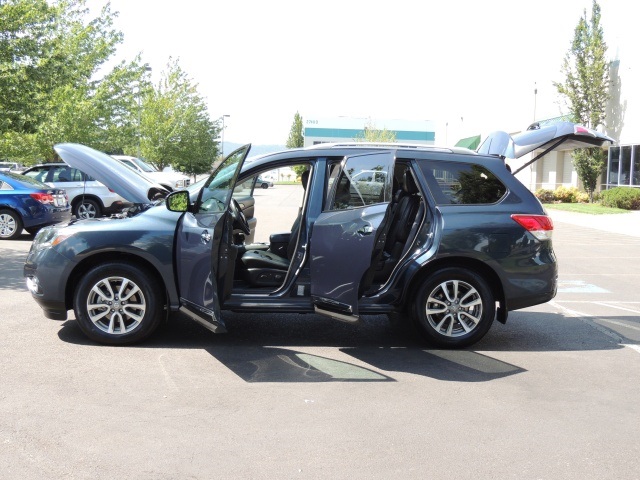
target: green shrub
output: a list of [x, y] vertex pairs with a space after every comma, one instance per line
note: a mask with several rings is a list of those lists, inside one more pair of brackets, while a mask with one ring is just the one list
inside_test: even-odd
[[561, 203], [577, 203], [580, 192], [576, 187], [570, 187], [560, 186], [555, 190], [554, 195], [555, 200]]
[[551, 203], [555, 200], [554, 193], [552, 190], [546, 189], [538, 189], [535, 193], [535, 195], [539, 200], [542, 203]]
[[[578, 192], [577, 197], [577, 199], [576, 199], [578, 203], [589, 203], [589, 194], [585, 192]], [[594, 202], [598, 201], [595, 199], [596, 195], [596, 193], [594, 193]]]
[[601, 194], [601, 202], [604, 206], [629, 210], [640, 210], [640, 188], [624, 187], [617, 187], [612, 189], [603, 191]]

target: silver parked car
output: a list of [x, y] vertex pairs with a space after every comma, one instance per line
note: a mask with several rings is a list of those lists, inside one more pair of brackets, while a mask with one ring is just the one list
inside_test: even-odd
[[126, 166], [142, 175], [159, 184], [169, 191], [186, 188], [190, 183], [190, 178], [180, 172], [172, 171], [159, 171], [141, 159], [135, 157], [123, 155], [113, 155], [111, 156]]
[[78, 218], [96, 218], [106, 214], [116, 213], [132, 204], [98, 181], [79, 170], [64, 163], [48, 163], [34, 166], [25, 170], [22, 174], [44, 183], [52, 187], [64, 189], [67, 193], [73, 214]]

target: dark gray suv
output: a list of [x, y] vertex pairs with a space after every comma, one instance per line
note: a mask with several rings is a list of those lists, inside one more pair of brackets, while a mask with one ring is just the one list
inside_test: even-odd
[[[443, 347], [467, 347], [483, 337], [495, 319], [504, 324], [509, 311], [547, 302], [556, 294], [557, 265], [551, 242], [552, 223], [535, 196], [505, 168], [504, 155], [559, 148], [561, 141], [571, 146], [599, 145], [612, 139], [572, 124], [560, 124], [513, 136], [493, 133], [476, 152], [470, 150], [397, 145], [346, 144], [282, 151], [245, 162], [251, 146], [243, 147], [229, 155], [197, 192], [177, 191], [155, 202], [163, 187], [130, 177], [130, 171], [105, 154], [81, 145], [62, 144], [55, 149], [64, 161], [98, 179], [137, 206], [120, 218], [79, 221], [63, 227], [46, 228], [36, 236], [24, 268], [28, 287], [48, 318], [62, 320], [72, 308], [83, 332], [94, 341], [109, 344], [126, 344], [146, 339], [169, 312], [181, 311], [215, 333], [227, 330], [220, 310], [243, 312], [314, 312], [352, 323], [367, 314], [394, 314], [411, 322], [430, 343]], [[255, 181], [267, 171], [294, 167], [301, 175], [303, 186], [263, 190]]]

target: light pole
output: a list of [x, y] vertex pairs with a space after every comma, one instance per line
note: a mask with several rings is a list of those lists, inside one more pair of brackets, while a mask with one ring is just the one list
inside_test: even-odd
[[[138, 84], [138, 135], [137, 156], [140, 157], [141, 155], [141, 108], [142, 110], [141, 103], [141, 81], [139, 81]], [[151, 72], [152, 68], [148, 65], [144, 65], [144, 72]]]
[[225, 122], [225, 118], [229, 118], [231, 116], [225, 114], [220, 117], [222, 121], [221, 141], [221, 158], [223, 161], [224, 157], [224, 138]]

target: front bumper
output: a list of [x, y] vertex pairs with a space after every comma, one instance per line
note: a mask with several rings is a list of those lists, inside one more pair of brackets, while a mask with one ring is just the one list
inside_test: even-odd
[[33, 298], [43, 310], [45, 317], [54, 320], [67, 320], [66, 286], [71, 262], [53, 249], [49, 248], [35, 251], [33, 245], [24, 266], [23, 272], [27, 286]]

